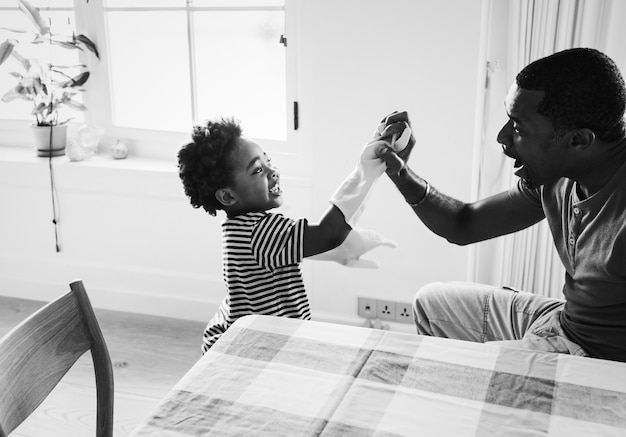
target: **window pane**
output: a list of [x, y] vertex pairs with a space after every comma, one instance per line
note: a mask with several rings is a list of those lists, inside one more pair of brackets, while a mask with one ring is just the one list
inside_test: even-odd
[[[45, 11], [46, 7], [63, 8], [68, 8], [72, 9], [74, 6], [74, 0], [54, 0], [53, 2], [48, 0], [29, 0], [29, 3], [34, 6], [39, 8], [43, 11]], [[0, 7], [9, 7], [13, 8], [18, 9], [18, 0], [0, 0]]]
[[[14, 58], [10, 56], [0, 67], [0, 97], [16, 86], [17, 79], [10, 75], [11, 72], [15, 72], [24, 73], [24, 70], [19, 62]], [[33, 105], [29, 102], [21, 100], [16, 100], [8, 103], [0, 102], [0, 118], [11, 119], [31, 119], [33, 117], [29, 115]], [[3, 11], [0, 15], [0, 27], [4, 27], [16, 29], [31, 29], [32, 27], [21, 12], [15, 11]], [[27, 41], [23, 34], [16, 34], [5, 31], [0, 31], [0, 43], [5, 41], [7, 38], [20, 40], [19, 52], [24, 56], [29, 57], [31, 56], [27, 47], [21, 47], [22, 43]], [[1, 5], [11, 6], [15, 5], [14, 1], [3, 0]]]
[[194, 13], [196, 35], [195, 50], [197, 77], [198, 121], [217, 116], [228, 116], [232, 115], [241, 120], [246, 135], [254, 137], [281, 140], [286, 139], [286, 126], [285, 47], [279, 43], [280, 36], [284, 28], [284, 13], [280, 11], [249, 11], [241, 12], [214, 11]]
[[[189, 2], [191, 7], [247, 7], [284, 6], [284, 0], [192, 0]], [[129, 8], [140, 7], [144, 8], [159, 7], [185, 7], [187, 4], [187, 0], [104, 0], [104, 6], [114, 8]]]
[[107, 12], [110, 66], [113, 103], [113, 124], [119, 126], [163, 130], [186, 131], [190, 129], [191, 113], [186, 16], [185, 12], [173, 12]]
[[193, 6], [196, 7], [248, 7], [250, 6], [255, 7], [278, 6], [284, 6], [284, 0], [193, 0]]
[[104, 0], [104, 7], [119, 8], [129, 8], [140, 7], [144, 8], [161, 7], [185, 7], [187, 2], [184, 0], [149, 0], [151, 1], [143, 0]]

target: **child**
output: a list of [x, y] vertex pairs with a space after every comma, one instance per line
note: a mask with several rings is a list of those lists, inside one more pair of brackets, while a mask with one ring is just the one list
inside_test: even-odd
[[[178, 154], [179, 173], [186, 193], [193, 207], [201, 207], [214, 217], [218, 209], [227, 213], [222, 228], [224, 275], [227, 293], [218, 310], [205, 329], [202, 349], [204, 354], [237, 318], [250, 314], [262, 314], [303, 319], [311, 319], [309, 304], [299, 265], [303, 258], [327, 252], [341, 245], [349, 234], [355, 234], [349, 241], [359, 240], [363, 244], [363, 234], [354, 233], [339, 206], [331, 205], [318, 224], [311, 224], [305, 218], [291, 219], [280, 214], [266, 212], [280, 206], [283, 202], [279, 171], [257, 143], [242, 135], [242, 129], [234, 119], [220, 119], [193, 128], [192, 141], [182, 147]], [[362, 253], [386, 242], [379, 239], [349, 251], [349, 258], [357, 259]]]

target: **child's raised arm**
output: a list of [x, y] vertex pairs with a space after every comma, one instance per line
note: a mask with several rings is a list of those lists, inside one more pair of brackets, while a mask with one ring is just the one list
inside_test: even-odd
[[304, 235], [304, 256], [307, 257], [321, 253], [335, 248], [341, 244], [345, 240], [352, 228], [347, 224], [341, 211], [335, 205], [331, 205], [318, 224], [310, 224], [305, 228]]
[[332, 205], [317, 225], [310, 225], [305, 229], [304, 240], [304, 256], [319, 260], [332, 260], [344, 265], [355, 267], [377, 267], [376, 263], [360, 259], [360, 255], [381, 245], [393, 247], [397, 245], [372, 231], [353, 228], [361, 214], [373, 185], [384, 172], [385, 163], [375, 155], [375, 148], [380, 141], [391, 140], [390, 146], [398, 151], [412, 148], [415, 141], [409, 125], [407, 113], [393, 113], [382, 121], [375, 133], [374, 138], [363, 150], [356, 168], [342, 183], [330, 199]]

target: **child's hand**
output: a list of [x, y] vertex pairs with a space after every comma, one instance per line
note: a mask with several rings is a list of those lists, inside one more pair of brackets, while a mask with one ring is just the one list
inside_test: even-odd
[[399, 154], [401, 154], [408, 159], [409, 154], [415, 143], [412, 131], [407, 122], [398, 122], [384, 128], [381, 134], [370, 141], [364, 148], [360, 160], [362, 164], [372, 160], [377, 161], [381, 158], [374, 152], [379, 145], [384, 145], [390, 148]]
[[415, 139], [412, 133], [411, 126], [407, 111], [399, 112], [395, 111], [382, 119], [375, 132], [374, 131], [373, 141], [383, 140], [387, 141], [392, 149], [397, 152], [403, 152], [407, 149], [406, 156], [406, 160], [415, 143]]
[[376, 151], [378, 147], [390, 147], [394, 150], [405, 150], [409, 153], [414, 141], [408, 122], [408, 117], [405, 112], [386, 117], [385, 121], [392, 124], [382, 128], [382, 135], [379, 135], [364, 147], [356, 167], [342, 183], [331, 197], [330, 202], [334, 205], [343, 213], [346, 223], [353, 227], [363, 211], [368, 195], [374, 184], [386, 170], [385, 164]]
[[[415, 144], [415, 139], [412, 132], [407, 112], [394, 112], [383, 119], [377, 130], [380, 134], [375, 141], [369, 142], [373, 146], [371, 151], [375, 152], [376, 157], [385, 161], [387, 174], [397, 174], [406, 164], [410, 156], [410, 154]], [[400, 131], [401, 133], [400, 138], [395, 141], [395, 144], [381, 141], [383, 138], [387, 138], [391, 135], [393, 139]]]
[[386, 168], [385, 172], [391, 176], [399, 174], [402, 169], [406, 166], [406, 162], [400, 157], [399, 153], [397, 153], [385, 144], [380, 142], [375, 144], [374, 150], [376, 154], [379, 158], [385, 162]]
[[361, 258], [362, 255], [379, 246], [385, 246], [393, 248], [397, 247], [397, 244], [374, 231], [365, 229], [353, 228], [341, 245], [334, 249], [308, 258], [313, 260], [334, 261], [347, 267], [360, 268], [378, 268], [379, 266], [377, 262], [370, 260]]

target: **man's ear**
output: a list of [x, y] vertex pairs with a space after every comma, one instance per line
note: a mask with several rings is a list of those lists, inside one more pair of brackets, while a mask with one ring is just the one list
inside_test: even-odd
[[577, 129], [571, 132], [570, 145], [581, 150], [585, 150], [592, 145], [595, 141], [595, 133], [591, 129], [585, 128], [580, 128], [582, 129]]
[[237, 201], [236, 197], [232, 191], [228, 188], [219, 188], [215, 193], [216, 198], [221, 204], [225, 206], [229, 206], [233, 205]]

